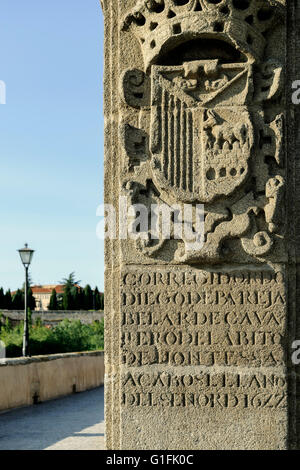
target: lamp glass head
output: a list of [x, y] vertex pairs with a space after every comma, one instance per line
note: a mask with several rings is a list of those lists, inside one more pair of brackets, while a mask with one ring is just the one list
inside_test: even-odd
[[33, 256], [34, 250], [30, 249], [29, 249], [27, 244], [25, 244], [25, 247], [19, 250], [18, 249], [20, 256], [21, 260], [24, 266], [27, 267], [30, 265]]

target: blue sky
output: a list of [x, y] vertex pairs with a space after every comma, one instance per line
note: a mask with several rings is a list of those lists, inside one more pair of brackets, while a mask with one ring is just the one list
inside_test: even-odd
[[6, 105], [0, 104], [0, 216], [1, 224], [0, 247], [0, 286], [13, 289], [23, 285], [24, 271], [16, 250], [28, 242], [29, 246], [36, 250], [31, 269], [32, 280], [36, 283], [55, 283], [73, 271], [82, 282], [103, 288], [104, 267], [103, 260], [103, 242], [96, 238], [96, 209], [103, 199], [103, 119], [102, 96], [103, 58], [103, 19], [99, 0], [53, 0], [49, 2], [38, 0], [1, 0], [0, 31], [0, 79], [6, 83]]

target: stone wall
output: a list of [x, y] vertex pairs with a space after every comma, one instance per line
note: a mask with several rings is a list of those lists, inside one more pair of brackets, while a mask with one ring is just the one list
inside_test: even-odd
[[[44, 325], [47, 325], [55, 326], [59, 323], [65, 319], [74, 320], [79, 320], [85, 324], [89, 324], [95, 321], [101, 321], [105, 315], [103, 311], [96, 312], [80, 311], [36, 311], [32, 313], [32, 318], [33, 324], [39, 317]], [[24, 311], [1, 310], [0, 312], [3, 315], [4, 319], [7, 318], [11, 321], [13, 325], [17, 324], [24, 319]]]
[[95, 388], [103, 384], [104, 380], [104, 351], [95, 351], [93, 352], [60, 354], [27, 358], [8, 359], [0, 360], [0, 411], [33, 404], [53, 399], [77, 392], [81, 392], [90, 389]]
[[[300, 79], [297, 47], [300, 0], [102, 0], [105, 22], [105, 202], [115, 208], [107, 218], [105, 289], [106, 399], [106, 440], [108, 449], [224, 449], [286, 449], [299, 447], [299, 367], [292, 361], [292, 345], [299, 337], [299, 203], [299, 107], [292, 104], [292, 81]], [[202, 229], [197, 224], [197, 208], [203, 207]], [[115, 218], [117, 227], [111, 230]]]

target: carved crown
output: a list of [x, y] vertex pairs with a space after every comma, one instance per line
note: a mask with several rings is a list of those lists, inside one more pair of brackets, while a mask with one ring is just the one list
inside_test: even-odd
[[140, 41], [143, 52], [146, 68], [155, 62], [158, 57], [188, 40], [203, 37], [214, 37], [232, 44], [254, 61], [259, 60], [262, 56], [266, 42], [265, 35], [267, 31], [275, 26], [277, 22], [284, 21], [285, 10], [282, 4], [277, 0], [139, 0], [133, 10], [124, 18], [123, 29], [133, 31]]

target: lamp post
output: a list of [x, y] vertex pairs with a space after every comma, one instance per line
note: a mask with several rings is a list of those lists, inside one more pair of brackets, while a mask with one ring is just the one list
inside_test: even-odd
[[25, 282], [24, 297], [25, 301], [24, 314], [24, 323], [23, 344], [23, 348], [22, 352], [24, 357], [29, 356], [29, 338], [28, 315], [28, 269], [31, 262], [33, 256], [34, 250], [29, 249], [27, 244], [25, 244], [25, 247], [19, 250], [20, 257], [25, 269]]

